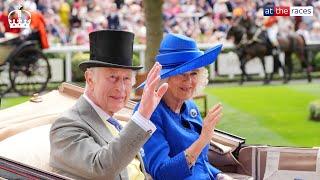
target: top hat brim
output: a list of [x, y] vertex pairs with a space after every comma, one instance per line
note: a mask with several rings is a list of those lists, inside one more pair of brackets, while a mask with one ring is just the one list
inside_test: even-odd
[[138, 70], [144, 67], [140, 66], [129, 66], [114, 64], [100, 61], [92, 60], [87, 60], [89, 61], [85, 61], [79, 64], [79, 68], [83, 71], [84, 71], [88, 68], [95, 67], [103, 67], [120, 68], [127, 69]]
[[[222, 47], [222, 44], [220, 44], [204, 52], [204, 54], [198, 57], [184, 63], [176, 67], [169, 69], [162, 69], [160, 73], [161, 80], [162, 79], [163, 79], [190, 71], [196, 69], [206, 66], [214, 62], [221, 51]], [[142, 88], [145, 86], [145, 81], [137, 87], [137, 89]]]

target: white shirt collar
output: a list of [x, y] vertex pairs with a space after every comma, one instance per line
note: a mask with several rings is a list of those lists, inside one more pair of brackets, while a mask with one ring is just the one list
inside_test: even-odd
[[[133, 121], [147, 132], [151, 133], [149, 134], [152, 135], [154, 131], [155, 133], [156, 127], [150, 120], [146, 119], [137, 111], [136, 111], [132, 117], [132, 119]], [[95, 110], [102, 120], [109, 123], [107, 120], [110, 118], [110, 115], [109, 115], [105, 112], [98, 106], [84, 93], [83, 96], [87, 101], [93, 108]]]
[[97, 105], [85, 94], [87, 93], [84, 93], [83, 96], [93, 108], [97, 113], [101, 119], [105, 121], [109, 119], [111, 116], [108, 114]]

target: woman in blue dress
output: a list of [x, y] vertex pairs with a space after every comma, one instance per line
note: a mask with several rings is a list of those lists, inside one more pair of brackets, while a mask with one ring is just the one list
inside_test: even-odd
[[[168, 89], [150, 119], [155, 125], [157, 129], [152, 136], [143, 147], [144, 153], [143, 157], [146, 169], [153, 179], [178, 180], [183, 179], [193, 180], [196, 179], [232, 179], [213, 166], [208, 161], [208, 145], [212, 137], [214, 127], [219, 120], [222, 114], [221, 112], [222, 108], [221, 104], [215, 105], [208, 113], [203, 121], [198, 109], [192, 98], [198, 90], [203, 88], [208, 82], [207, 78], [208, 73], [204, 66], [214, 62], [221, 50], [222, 46], [218, 45], [204, 52], [200, 51], [197, 47], [196, 42], [191, 38], [181, 35], [168, 33], [161, 42], [159, 53], [155, 59], [163, 66], [160, 74], [163, 83], [168, 83]], [[149, 88], [142, 83], [139, 87]]]

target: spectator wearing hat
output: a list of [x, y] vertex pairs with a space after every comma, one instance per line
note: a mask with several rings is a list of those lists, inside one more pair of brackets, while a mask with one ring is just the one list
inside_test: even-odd
[[160, 79], [159, 74], [161, 67], [157, 62], [148, 75], [146, 85], [147, 87], [143, 93], [140, 106], [125, 127], [122, 127], [118, 120], [113, 117], [114, 114], [124, 107], [128, 100], [132, 88], [133, 78], [132, 74], [134, 70], [143, 68], [139, 66], [132, 66], [133, 44], [134, 35], [129, 32], [121, 31], [103, 30], [93, 32], [89, 34], [90, 42], [90, 60], [83, 62], [79, 66], [82, 71], [83, 69], [86, 82], [84, 94], [80, 97], [72, 108], [61, 115], [61, 117], [54, 122], [51, 128], [50, 135], [51, 150], [50, 153], [50, 164], [59, 173], [75, 179], [115, 179], [119, 180], [136, 179], [145, 179], [144, 168], [139, 152], [142, 146], [155, 130], [155, 126], [149, 119], [156, 106], [167, 89], [167, 84], [163, 84], [156, 90]]
[[[183, 179], [187, 180], [202, 179], [233, 179], [224, 174], [209, 163], [207, 154], [213, 131], [222, 114], [222, 105], [218, 104], [211, 109], [203, 121], [195, 103], [191, 99], [195, 94], [206, 86], [208, 73], [205, 66], [214, 62], [221, 50], [222, 45], [218, 45], [204, 52], [200, 51], [197, 47], [195, 40], [183, 35], [168, 33], [161, 42], [159, 53], [156, 57], [157, 62], [161, 64], [163, 68], [160, 73], [162, 83], [168, 83], [168, 89], [153, 113], [150, 120], [154, 123], [157, 129], [150, 139], [143, 145], [145, 156], [143, 157], [147, 171], [155, 180], [164, 179]], [[145, 90], [150, 88], [144, 82], [137, 88], [145, 86]], [[142, 104], [138, 104], [136, 108], [140, 108]]]

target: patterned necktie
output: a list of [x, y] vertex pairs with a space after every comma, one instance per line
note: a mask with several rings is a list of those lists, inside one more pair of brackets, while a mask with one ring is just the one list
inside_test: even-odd
[[117, 121], [117, 120], [111, 117], [107, 120], [110, 124], [111, 123], [119, 132], [122, 128], [122, 127]]

